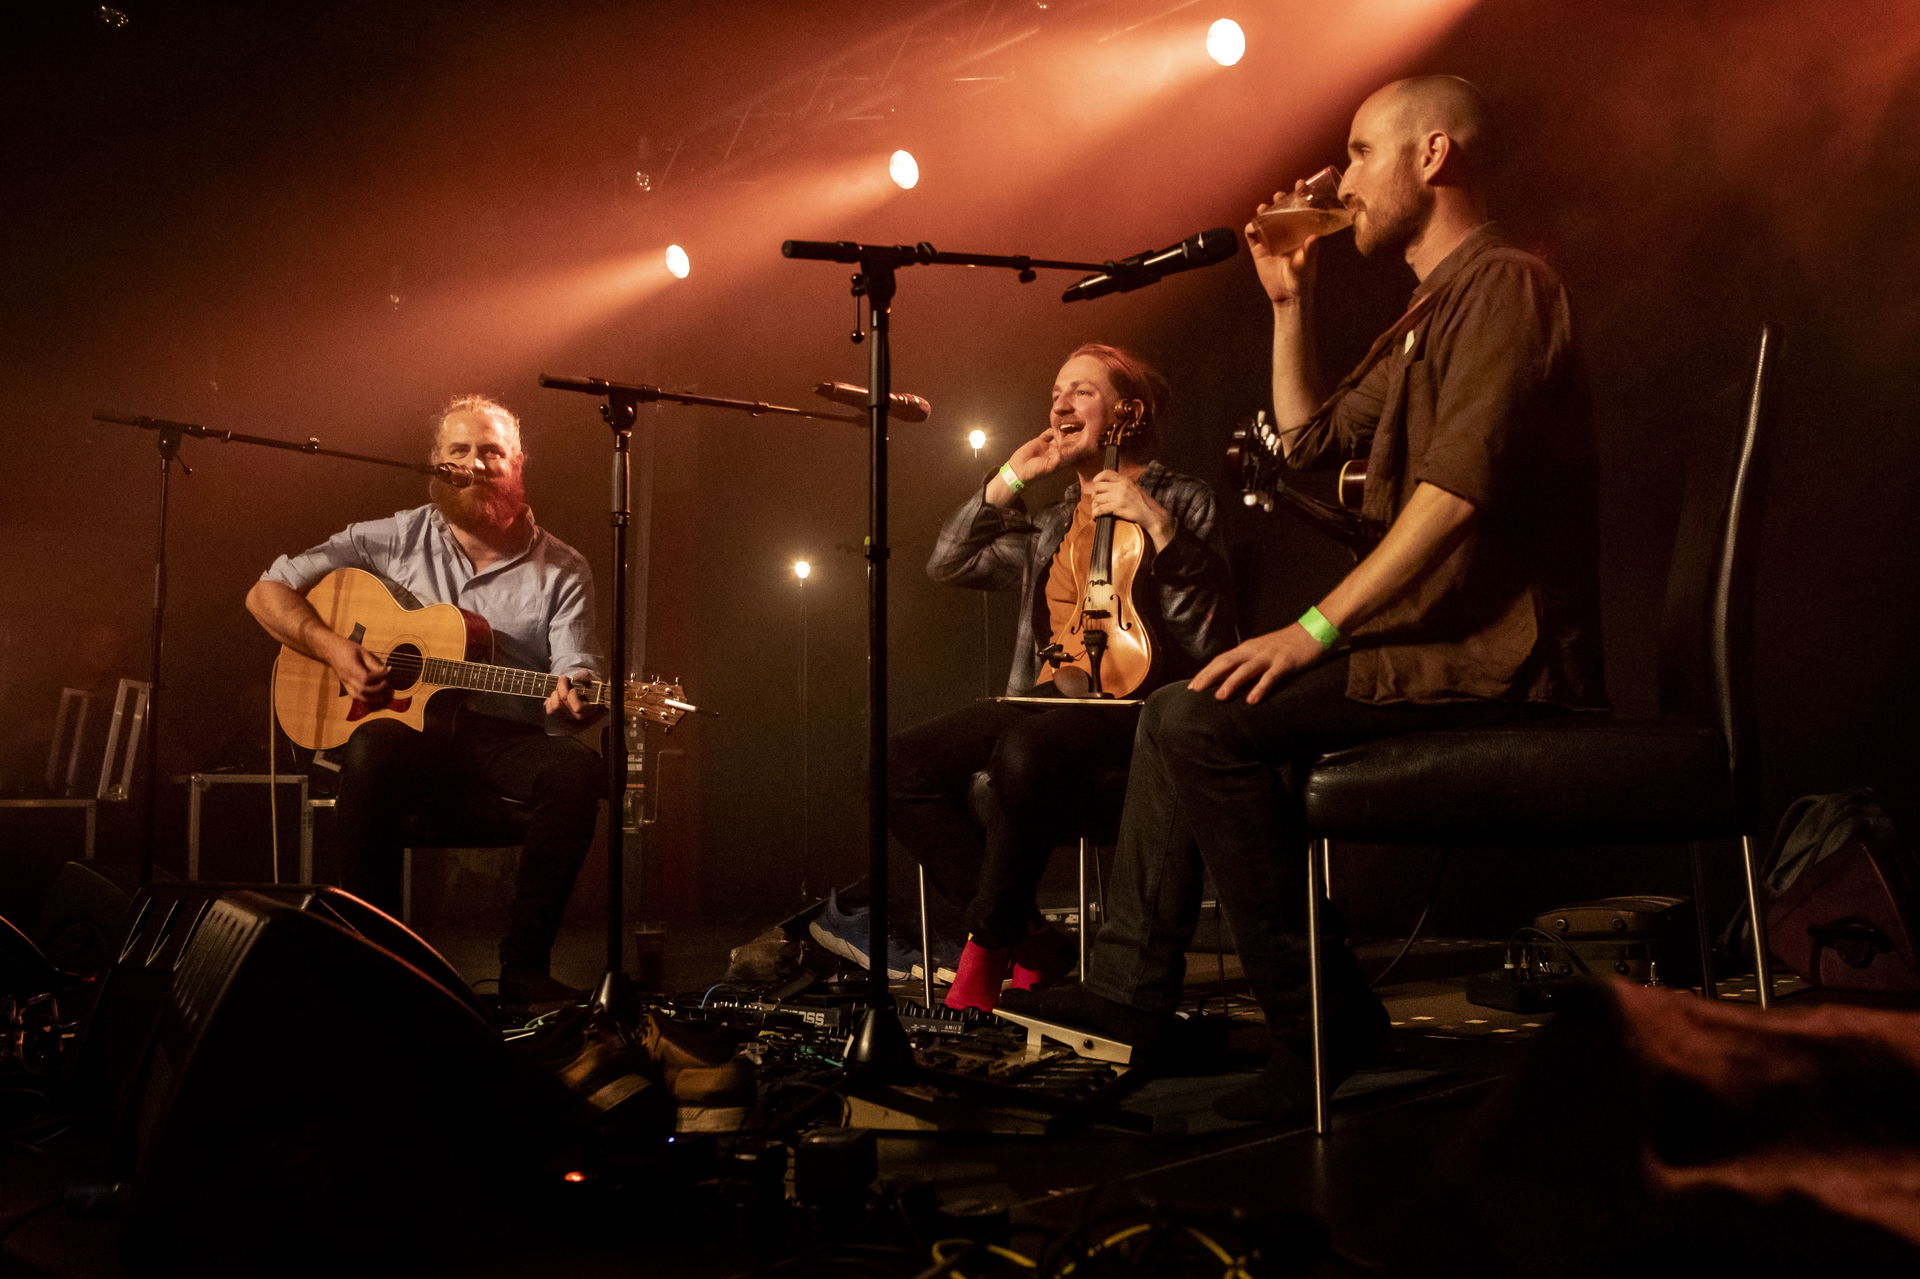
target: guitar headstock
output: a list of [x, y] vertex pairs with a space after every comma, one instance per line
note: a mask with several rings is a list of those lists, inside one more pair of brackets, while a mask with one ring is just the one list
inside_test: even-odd
[[1265, 410], [1261, 410], [1247, 426], [1235, 429], [1226, 452], [1228, 464], [1236, 474], [1244, 503], [1271, 512], [1277, 490], [1286, 487], [1281, 477], [1285, 464], [1284, 453], [1278, 432], [1274, 430]]
[[681, 684], [656, 679], [627, 681], [625, 711], [629, 720], [639, 720], [660, 725], [669, 732], [687, 712], [698, 709], [687, 702]]

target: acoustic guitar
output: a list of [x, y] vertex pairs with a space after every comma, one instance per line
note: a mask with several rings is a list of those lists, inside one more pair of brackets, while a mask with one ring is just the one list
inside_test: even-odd
[[1279, 433], [1272, 426], [1264, 409], [1259, 411], [1249, 426], [1234, 430], [1226, 453], [1229, 465], [1238, 473], [1244, 503], [1271, 512], [1277, 501], [1284, 502], [1292, 512], [1345, 546], [1357, 561], [1370, 552], [1385, 534], [1386, 524], [1360, 513], [1367, 470], [1364, 459], [1352, 459], [1342, 465], [1337, 484], [1338, 504], [1330, 503], [1290, 487], [1283, 478], [1289, 469]]
[[[386, 662], [394, 698], [378, 711], [349, 696], [331, 667], [283, 645], [274, 668], [273, 693], [276, 716], [285, 734], [301, 747], [320, 751], [342, 744], [361, 724], [396, 719], [416, 730], [425, 730], [430, 699], [446, 690], [469, 690], [544, 700], [557, 685], [557, 675], [490, 664], [493, 630], [480, 616], [447, 603], [410, 608], [397, 600], [382, 580], [360, 569], [342, 568], [329, 573], [308, 592], [307, 599], [329, 629], [364, 646]], [[625, 690], [627, 718], [672, 727], [691, 707], [677, 683], [629, 681]], [[587, 680], [573, 684], [589, 706], [611, 706], [613, 685], [607, 680]]]

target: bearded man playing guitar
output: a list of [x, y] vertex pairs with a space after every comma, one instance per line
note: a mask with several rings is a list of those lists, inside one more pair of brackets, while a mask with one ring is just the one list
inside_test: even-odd
[[[593, 584], [585, 557], [538, 526], [525, 499], [523, 450], [518, 420], [506, 408], [482, 396], [452, 401], [436, 420], [431, 460], [472, 478], [463, 485], [433, 478], [429, 504], [349, 527], [308, 551], [278, 559], [248, 593], [247, 608], [269, 634], [295, 652], [325, 664], [336, 678], [338, 699], [356, 722], [346, 742], [335, 815], [343, 886], [397, 915], [405, 820], [432, 793], [463, 774], [530, 808], [508, 934], [500, 946], [502, 1002], [525, 1003], [569, 998], [578, 993], [550, 977], [550, 956], [568, 897], [591, 843], [605, 784], [600, 757], [582, 741], [544, 728], [578, 723], [589, 714], [575, 679], [597, 678], [601, 663], [593, 648]], [[362, 715], [405, 708], [407, 677], [400, 661], [362, 646], [360, 634], [336, 632], [308, 601], [307, 593], [329, 573], [362, 569], [426, 605], [451, 603], [480, 616], [491, 629], [498, 662], [552, 675], [543, 713], [531, 697], [473, 692], [443, 717], [440, 698], [425, 733], [395, 718]]]
[[[1085, 635], [1103, 626], [1113, 634], [1100, 689], [1111, 696], [1136, 698], [1169, 679], [1189, 675], [1234, 640], [1228, 569], [1209, 485], [1152, 461], [1153, 434], [1163, 425], [1168, 395], [1165, 380], [1128, 351], [1091, 343], [1076, 350], [1057, 373], [1046, 428], [1022, 445], [943, 525], [927, 570], [937, 582], [990, 590], [1019, 588], [1022, 605], [1007, 693], [1029, 702], [982, 701], [893, 736], [889, 756], [889, 818], [892, 835], [926, 868], [950, 915], [961, 905], [968, 937], [946, 1000], [950, 1007], [991, 1009], [1006, 978], [1023, 987], [1059, 978], [1072, 966], [1063, 937], [1040, 928], [1033, 895], [1054, 843], [1069, 835], [1078, 799], [1095, 771], [1124, 769], [1137, 717], [1136, 707], [1074, 705], [1090, 690]], [[811, 931], [829, 949], [865, 965], [866, 923], [832, 898]], [[1131, 572], [1131, 589], [1080, 616], [1089, 585], [1102, 585], [1094, 526], [1105, 515], [1115, 583]], [[1057, 502], [1030, 514], [1020, 493], [1028, 484], [1065, 469], [1075, 476]], [[967, 800], [972, 776], [983, 768], [990, 778], [987, 829], [974, 820]], [[1127, 670], [1120, 652], [1140, 628], [1152, 634], [1152, 656]], [[1120, 549], [1130, 536], [1135, 555]]]

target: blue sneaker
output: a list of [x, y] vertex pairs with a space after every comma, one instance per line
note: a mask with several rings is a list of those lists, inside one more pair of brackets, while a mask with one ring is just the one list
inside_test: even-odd
[[[839, 907], [836, 893], [830, 890], [826, 903], [809, 925], [809, 932], [813, 939], [829, 952], [862, 968], [869, 968], [870, 911], [863, 907], [847, 912]], [[904, 981], [921, 966], [922, 958], [917, 947], [895, 935], [888, 938], [887, 976], [890, 981]]]
[[[929, 947], [934, 963], [934, 979], [937, 983], [951, 985], [956, 978], [962, 946], [937, 932], [929, 930]], [[911, 977], [915, 980], [923, 980], [925, 968], [916, 946], [914, 963], [911, 968]], [[917, 923], [911, 926], [918, 933]]]

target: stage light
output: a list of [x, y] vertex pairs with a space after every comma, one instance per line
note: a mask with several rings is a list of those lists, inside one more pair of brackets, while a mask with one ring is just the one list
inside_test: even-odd
[[803, 581], [809, 578], [811, 573], [811, 563], [803, 559], [793, 561], [792, 570], [797, 578]]
[[665, 250], [664, 261], [667, 269], [675, 278], [686, 279], [690, 273], [690, 259], [686, 250], [678, 244], [672, 244]]
[[1205, 43], [1208, 54], [1220, 66], [1226, 67], [1235, 65], [1243, 58], [1246, 48], [1246, 40], [1244, 32], [1238, 23], [1230, 19], [1220, 19], [1211, 24], [1207, 33]]
[[970, 431], [967, 438], [970, 448], [977, 454], [984, 446], [987, 439], [986, 433], [978, 428]]
[[903, 149], [894, 151], [889, 159], [888, 166], [889, 175], [894, 183], [903, 190], [911, 190], [917, 185], [920, 175], [918, 163], [911, 153]]

